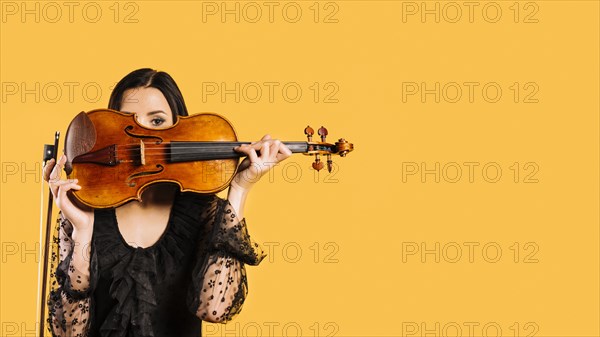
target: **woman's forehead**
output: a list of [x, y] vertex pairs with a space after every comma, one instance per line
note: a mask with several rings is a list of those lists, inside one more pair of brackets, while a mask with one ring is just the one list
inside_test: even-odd
[[143, 87], [139, 88], [135, 88], [129, 89], [124, 92], [121, 104], [121, 111], [149, 114], [162, 112], [167, 114], [171, 114], [171, 110], [167, 100], [160, 90], [150, 87]]

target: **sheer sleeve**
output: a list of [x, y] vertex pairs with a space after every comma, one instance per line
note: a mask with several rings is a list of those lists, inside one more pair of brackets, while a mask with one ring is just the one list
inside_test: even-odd
[[[48, 326], [53, 336], [87, 336], [90, 324], [90, 295], [94, 289], [97, 266], [97, 259], [90, 246], [78, 247], [72, 237], [73, 225], [59, 213], [59, 215], [53, 240], [51, 262], [51, 289], [48, 304], [49, 315]], [[77, 267], [83, 265], [89, 266], [87, 268]]]
[[206, 224], [204, 235], [198, 240], [199, 246], [196, 264], [193, 270], [192, 283], [188, 297], [190, 310], [203, 320], [213, 322], [224, 323], [231, 320], [240, 312], [248, 291], [248, 287], [244, 264], [258, 265], [266, 255], [261, 247], [250, 238], [246, 226], [245, 219], [238, 219], [229, 201], [216, 197], [211, 201], [201, 216], [201, 221]]

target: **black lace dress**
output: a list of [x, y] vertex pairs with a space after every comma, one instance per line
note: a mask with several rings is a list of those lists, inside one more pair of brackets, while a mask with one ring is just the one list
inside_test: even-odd
[[119, 232], [114, 209], [96, 209], [92, 242], [89, 251], [89, 270], [78, 270], [71, 265], [73, 254], [72, 224], [60, 217], [57, 223], [57, 235], [54, 242], [51, 291], [48, 302], [49, 312], [48, 325], [53, 336], [131, 337], [154, 336], [193, 337], [201, 336], [201, 319], [224, 323], [229, 321], [240, 311], [248, 291], [244, 264], [258, 265], [266, 255], [259, 245], [251, 240], [246, 228], [245, 219], [238, 219], [230, 203], [214, 195], [204, 195], [178, 192], [173, 203], [168, 224], [163, 234], [155, 244], [146, 248], [135, 248], [127, 243]]

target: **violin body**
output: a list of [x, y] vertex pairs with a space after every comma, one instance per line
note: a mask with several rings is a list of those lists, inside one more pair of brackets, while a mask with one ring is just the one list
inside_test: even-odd
[[[141, 200], [141, 193], [152, 183], [169, 182], [178, 184], [181, 190], [202, 193], [216, 193], [227, 187], [235, 174], [238, 166], [239, 157], [232, 148], [236, 145], [230, 146], [232, 154], [230, 158], [206, 160], [172, 160], [175, 150], [170, 146], [179, 141], [184, 142], [192, 140], [196, 142], [208, 141], [213, 142], [235, 142], [237, 137], [232, 125], [224, 117], [211, 113], [206, 113], [189, 116], [179, 116], [174, 125], [165, 129], [150, 129], [139, 124], [133, 114], [104, 109], [80, 113], [70, 124], [66, 134], [65, 151], [68, 161], [65, 167], [68, 179], [78, 179], [82, 190], [74, 191], [74, 195], [83, 203], [89, 206], [98, 208], [115, 207], [134, 199]], [[181, 156], [193, 156], [184, 152]]]
[[[67, 157], [65, 168], [68, 179], [78, 179], [81, 190], [72, 190], [73, 195], [82, 203], [93, 208], [117, 207], [130, 200], [140, 200], [144, 189], [154, 183], [167, 182], [177, 184], [182, 192], [215, 193], [227, 188], [237, 171], [240, 157], [245, 155], [234, 150], [234, 147], [251, 142], [238, 142], [235, 130], [227, 119], [215, 113], [203, 113], [190, 116], [179, 116], [173, 126], [162, 129], [147, 128], [137, 122], [135, 114], [106, 109], [98, 109], [79, 113], [70, 124], [67, 131], [64, 150]], [[318, 131], [322, 141], [312, 141], [313, 129], [308, 126], [304, 130], [309, 142], [282, 142], [293, 152], [316, 157], [311, 167], [319, 171], [324, 165], [319, 156], [327, 155], [327, 170], [332, 171], [331, 154], [344, 156], [353, 150], [353, 145], [342, 138], [334, 144], [326, 143], [327, 128], [321, 127]]]

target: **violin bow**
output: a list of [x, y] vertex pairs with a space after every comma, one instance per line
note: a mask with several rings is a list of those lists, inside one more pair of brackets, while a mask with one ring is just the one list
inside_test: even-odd
[[[45, 234], [45, 238], [43, 248], [40, 244], [40, 263], [38, 267], [38, 287], [37, 310], [39, 317], [40, 326], [39, 327], [39, 336], [43, 337], [45, 332], [45, 319], [47, 291], [48, 259], [51, 232], [53, 200], [53, 196], [51, 191], [49, 188], [48, 195], [48, 199]], [[56, 164], [57, 158], [57, 152], [60, 133], [58, 130], [55, 134], [55, 140], [54, 145], [44, 144], [43, 163], [45, 164], [49, 159], [54, 159]], [[39, 242], [41, 243], [43, 239], [42, 220], [43, 207], [40, 210], [40, 233]], [[43, 203], [43, 199], [42, 197], [41, 203]]]

